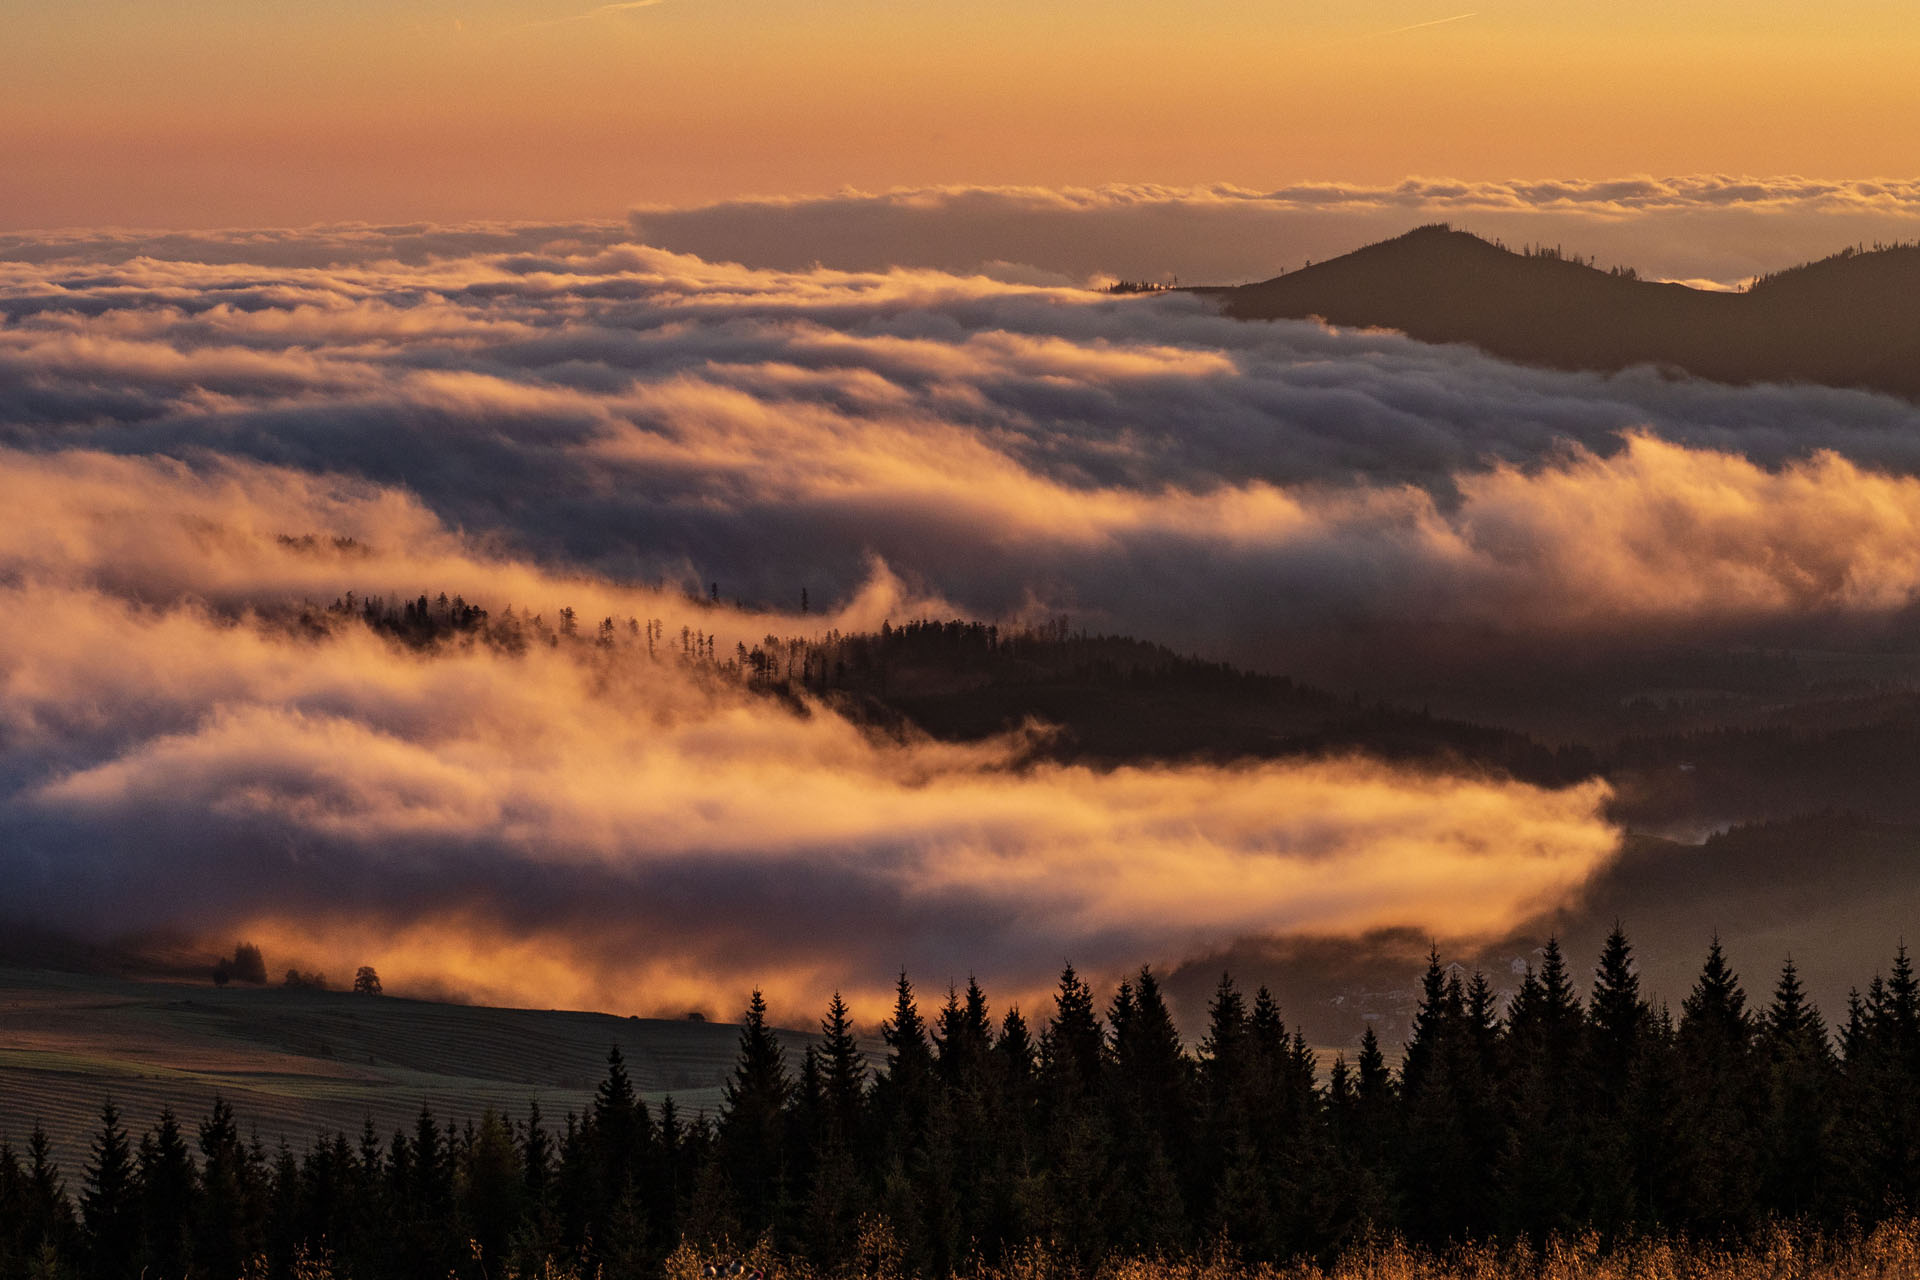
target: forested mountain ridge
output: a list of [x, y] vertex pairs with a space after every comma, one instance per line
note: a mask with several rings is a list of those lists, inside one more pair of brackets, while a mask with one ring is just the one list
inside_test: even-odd
[[1009, 632], [975, 623], [931, 621], [906, 624], [875, 636], [842, 638], [861, 656], [836, 678], [835, 705], [854, 718], [881, 725], [901, 719], [937, 737], [966, 741], [1036, 722], [1053, 728], [1033, 749], [1044, 758], [1100, 765], [1175, 759], [1234, 760], [1363, 752], [1378, 758], [1491, 769], [1545, 785], [1575, 781], [1592, 773], [1595, 762], [1584, 750], [1550, 748], [1523, 734], [1393, 705], [1338, 695], [1282, 676], [1250, 672], [1129, 637], [1072, 632], [1064, 626]]
[[[1361, 753], [1388, 760], [1497, 772], [1545, 786], [1576, 782], [1596, 771], [1593, 753], [1579, 746], [1551, 747], [1523, 733], [1317, 688], [1280, 675], [1251, 672], [1127, 636], [1088, 634], [1059, 619], [1032, 626], [1007, 626], [962, 619], [918, 619], [864, 633], [826, 629], [724, 648], [703, 627], [673, 626], [659, 620], [578, 618], [566, 607], [550, 622], [540, 614], [492, 616], [486, 610], [444, 594], [399, 602], [347, 594], [325, 609], [309, 607], [288, 623], [312, 633], [359, 623], [417, 650], [479, 642], [517, 653], [532, 644], [571, 645], [685, 663], [758, 693], [794, 702], [808, 695], [878, 733], [917, 731], [948, 741], [970, 741], [1035, 727], [1029, 757], [1102, 766], [1188, 759], [1225, 761]], [[723, 606], [692, 600], [698, 623]]]
[[1610, 372], [1647, 364], [1725, 383], [1807, 383], [1920, 397], [1920, 246], [1900, 245], [1850, 251], [1757, 279], [1745, 292], [1721, 292], [1641, 280], [1628, 268], [1604, 270], [1554, 248], [1518, 252], [1438, 223], [1266, 281], [1235, 287], [1195, 290], [1219, 300], [1226, 314], [1240, 319], [1321, 319], [1336, 325], [1397, 329], [1420, 341], [1471, 344], [1495, 356], [1554, 368]]
[[[361, 624], [423, 653], [471, 642], [518, 652], [535, 643], [684, 664], [803, 712], [810, 697], [879, 734], [918, 732], [960, 743], [1032, 728], [1026, 758], [1105, 767], [1182, 760], [1222, 762], [1357, 754], [1444, 769], [1489, 772], [1544, 786], [1567, 785], [1599, 774], [1616, 784], [1615, 818], [1645, 830], [1686, 830], [1838, 809], [1892, 822], [1920, 822], [1910, 746], [1920, 738], [1920, 695], [1901, 684], [1832, 684], [1789, 654], [1650, 654], [1587, 681], [1608, 692], [1616, 708], [1590, 730], [1543, 738], [1499, 722], [1333, 692], [1281, 675], [1251, 672], [1127, 636], [1088, 634], [1059, 619], [1027, 627], [955, 619], [920, 619], [859, 634], [828, 628], [722, 649], [703, 626], [724, 626], [725, 606], [690, 600], [692, 627], [647, 620], [505, 612], [500, 617], [445, 593], [403, 601], [351, 596], [284, 620], [310, 632]], [[1660, 677], [1697, 688], [1685, 700], [1632, 694]]]

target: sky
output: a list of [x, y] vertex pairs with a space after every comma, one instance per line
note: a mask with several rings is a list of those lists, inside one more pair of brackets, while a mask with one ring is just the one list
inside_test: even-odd
[[1135, 0], [906, 5], [875, 0], [664, 0], [647, 6], [572, 0], [0, 0], [0, 227], [301, 225], [346, 219], [617, 218], [629, 207], [940, 184], [1231, 183], [1260, 190], [1305, 180], [1382, 183], [1417, 174], [1469, 180], [1663, 173], [1897, 175], [1920, 149], [1919, 14], [1899, 0], [1702, 0], [1698, 3], [1373, 0], [1341, 5], [1215, 0], [1172, 6]]

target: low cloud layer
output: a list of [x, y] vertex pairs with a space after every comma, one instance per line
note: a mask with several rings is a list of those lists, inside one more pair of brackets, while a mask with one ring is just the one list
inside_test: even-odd
[[815, 263], [855, 271], [910, 266], [1024, 278], [1041, 271], [1075, 282], [1099, 276], [1194, 283], [1236, 283], [1261, 279], [1401, 233], [1419, 223], [1445, 220], [1482, 235], [1518, 244], [1552, 244], [1654, 277], [1726, 285], [1834, 252], [1845, 245], [1920, 237], [1920, 184], [1911, 180], [1847, 181], [1695, 175], [1672, 178], [1475, 182], [1415, 179], [1387, 186], [1317, 183], [1260, 191], [1234, 187], [1113, 186], [1096, 188], [945, 187], [737, 201], [687, 208], [639, 209], [631, 217], [636, 236], [662, 247], [761, 267], [796, 269]]
[[[1382, 662], [1501, 664], [1539, 648], [1854, 635], [1900, 616], [1920, 579], [1908, 552], [1920, 465], [1920, 410], [1894, 399], [1814, 388], [1727, 388], [1636, 371], [1612, 377], [1524, 370], [1467, 351], [1300, 323], [1236, 324], [1187, 297], [1123, 299], [929, 272], [749, 271], [634, 245], [312, 270], [138, 259], [116, 265], [0, 265], [0, 442], [42, 456], [76, 448], [180, 459], [212, 477], [223, 460], [267, 463], [322, 487], [366, 482], [513, 559], [617, 583], [719, 589], [754, 608], [793, 608], [802, 592], [841, 608], [872, 586], [876, 559], [913, 592], [975, 617], [1010, 620], [1054, 614], [1275, 670], [1341, 682]], [[354, 536], [323, 510], [313, 534]], [[57, 502], [58, 484], [20, 501]], [[139, 567], [123, 585], [161, 581]]]
[[[937, 980], [977, 972], [1006, 994], [1037, 994], [1067, 956], [1097, 971], [1273, 928], [1346, 931], [1402, 922], [1496, 931], [1572, 890], [1614, 851], [1600, 783], [1552, 792], [1506, 782], [1418, 774], [1353, 760], [1227, 768], [1019, 768], [1020, 737], [963, 747], [871, 737], [822, 705], [792, 709], [619, 631], [617, 643], [536, 644], [518, 656], [479, 644], [422, 657], [345, 620], [320, 633], [277, 620], [327, 572], [368, 584], [437, 580], [501, 611], [501, 587], [553, 619], [562, 600], [603, 608], [676, 609], [729, 644], [776, 625], [861, 626], [861, 617], [751, 617], [488, 559], [394, 492], [237, 463], [200, 474], [174, 464], [66, 454], [3, 458], [7, 500], [58, 492], [0, 537], [0, 863], [12, 916], [102, 939], [159, 930], [260, 940], [279, 962], [331, 970], [374, 962], [401, 989], [633, 1011], [726, 1010], [747, 985], [762, 984], [795, 1016], [838, 987], [876, 1013], [895, 965]], [[353, 530], [347, 564], [271, 535], [272, 522]], [[223, 614], [195, 601], [255, 600], [265, 614]]]
[[[640, 1011], [725, 1010], [755, 981], [794, 1008], [842, 985], [869, 1005], [901, 962], [930, 984], [976, 971], [1006, 993], [1034, 993], [1065, 958], [1095, 969], [1208, 952], [1250, 935], [1408, 929], [1495, 936], [1550, 911], [1607, 864], [1616, 845], [1600, 783], [1556, 791], [1354, 761], [1102, 771], [1031, 765], [1019, 734], [966, 747], [870, 738], [824, 707], [787, 708], [641, 651], [624, 619], [711, 632], [721, 653], [764, 636], [954, 614], [1012, 622], [1053, 616], [1368, 691], [1423, 663], [1445, 677], [1653, 644], [1857, 643], [1906, 624], [1920, 583], [1920, 410], [1864, 393], [1539, 372], [1386, 334], [1226, 321], [1189, 296], [1133, 298], [934, 270], [748, 269], [560, 228], [462, 232], [360, 229], [334, 245], [213, 236], [118, 253], [102, 238], [11, 248], [0, 269], [0, 781], [0, 860], [20, 911], [97, 937], [168, 928], [226, 940], [243, 931], [302, 968], [376, 962], [399, 986]], [[413, 655], [348, 624], [293, 627], [289, 612], [351, 592], [401, 598], [447, 591], [496, 613], [617, 619], [616, 643]]]

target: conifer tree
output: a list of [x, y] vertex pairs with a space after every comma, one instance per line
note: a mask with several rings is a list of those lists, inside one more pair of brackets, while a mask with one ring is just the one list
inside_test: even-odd
[[123, 1280], [137, 1274], [140, 1222], [138, 1185], [131, 1144], [111, 1098], [102, 1103], [100, 1129], [92, 1143], [92, 1156], [86, 1168], [80, 1200], [81, 1219], [87, 1234], [86, 1268], [92, 1280]]
[[1425, 1092], [1430, 1075], [1437, 1070], [1444, 1042], [1457, 1023], [1457, 1017], [1449, 1018], [1447, 975], [1436, 947], [1431, 947], [1421, 982], [1421, 991], [1402, 1059], [1400, 1085], [1402, 1096], [1411, 1101]]
[[822, 1071], [822, 1090], [825, 1113], [839, 1140], [851, 1155], [864, 1150], [869, 1067], [853, 1033], [850, 1012], [840, 993], [835, 991], [823, 1023], [818, 1052]]
[[1334, 1160], [1326, 1128], [1327, 1120], [1317, 1084], [1317, 1065], [1303, 1033], [1296, 1029], [1290, 1036], [1273, 994], [1264, 985], [1257, 990], [1248, 1022], [1255, 1072], [1252, 1108], [1261, 1169], [1271, 1207], [1266, 1256], [1278, 1260], [1319, 1240], [1329, 1200], [1338, 1196], [1337, 1181], [1326, 1176]]
[[639, 1193], [647, 1186], [651, 1175], [654, 1135], [649, 1109], [634, 1089], [618, 1045], [609, 1047], [606, 1076], [597, 1088], [589, 1119], [597, 1156], [597, 1195], [594, 1206], [605, 1236], [615, 1210], [623, 1201], [627, 1202], [621, 1247], [624, 1252], [638, 1259], [642, 1248], [640, 1239], [649, 1233], [645, 1212], [637, 1207]]
[[1500, 1072], [1500, 1048], [1501, 1032], [1498, 998], [1485, 973], [1475, 970], [1466, 988], [1465, 1028], [1474, 1062], [1480, 1073], [1490, 1081]]
[[520, 1149], [507, 1122], [491, 1107], [484, 1110], [471, 1142], [460, 1154], [460, 1169], [457, 1183], [460, 1218], [484, 1269], [490, 1273], [501, 1270], [507, 1259], [516, 1227], [526, 1213], [526, 1179]]
[[[290, 1270], [295, 1251], [301, 1241], [319, 1232], [309, 1215], [300, 1167], [290, 1145], [282, 1138], [266, 1176], [263, 1231], [264, 1257], [270, 1270], [281, 1274]], [[262, 1161], [259, 1168], [266, 1169], [266, 1163]]]
[[1543, 949], [1539, 971], [1529, 968], [1509, 1010], [1502, 1105], [1506, 1134], [1496, 1177], [1505, 1229], [1538, 1237], [1574, 1228], [1586, 1210], [1581, 1077], [1587, 1018], [1575, 994], [1557, 939], [1550, 938]]
[[920, 1013], [909, 976], [902, 970], [897, 979], [895, 1006], [891, 1016], [881, 1025], [882, 1038], [886, 1047], [885, 1074], [875, 1097], [880, 1123], [886, 1126], [885, 1149], [892, 1155], [912, 1149], [926, 1120], [933, 1087], [934, 1064], [925, 1021]]
[[959, 1239], [970, 1240], [975, 1249], [996, 1255], [1009, 1212], [1011, 1178], [1005, 1166], [1005, 1111], [993, 1050], [993, 1031], [986, 996], [975, 979], [970, 976], [965, 994], [950, 989], [934, 1034], [945, 1115], [941, 1122], [951, 1144], [952, 1183]]
[[[683, 1205], [686, 1195], [693, 1185], [692, 1166], [699, 1159], [698, 1139], [683, 1120], [673, 1096], [662, 1099], [657, 1126], [657, 1139], [649, 1192], [653, 1208], [654, 1250], [656, 1256], [665, 1257], [681, 1242]], [[704, 1121], [698, 1125], [704, 1134]]]
[[754, 989], [745, 1014], [734, 1072], [724, 1088], [724, 1107], [718, 1140], [723, 1172], [730, 1187], [732, 1205], [741, 1229], [755, 1237], [772, 1226], [781, 1210], [786, 1192], [785, 1115], [792, 1090], [782, 1046], [768, 1023], [766, 1003], [759, 989]]
[[20, 1274], [25, 1269], [25, 1253], [22, 1241], [29, 1212], [27, 1194], [27, 1175], [10, 1141], [0, 1133], [0, 1275], [11, 1276]]
[[1359, 1053], [1356, 1060], [1356, 1099], [1363, 1118], [1377, 1124], [1384, 1123], [1388, 1111], [1395, 1101], [1395, 1088], [1375, 1031], [1370, 1023], [1364, 1030]]
[[1343, 1145], [1336, 1185], [1327, 1214], [1331, 1240], [1349, 1242], [1392, 1229], [1400, 1217], [1397, 1196], [1397, 1141], [1399, 1102], [1393, 1077], [1372, 1022], [1365, 1026], [1353, 1064], [1349, 1129], [1350, 1137]]
[[249, 1156], [242, 1143], [232, 1109], [223, 1099], [216, 1098], [209, 1114], [199, 1127], [198, 1142], [201, 1154], [201, 1188], [195, 1200], [196, 1215], [193, 1234], [193, 1253], [197, 1269], [212, 1274], [237, 1276], [259, 1247], [259, 1216], [254, 1197]]
[[1069, 963], [1063, 970], [1055, 997], [1055, 1013], [1041, 1037], [1039, 1048], [1039, 1072], [1043, 1101], [1056, 1118], [1079, 1111], [1096, 1093], [1101, 1083], [1105, 1058], [1105, 1045], [1091, 990]]
[[1007, 1091], [1010, 1106], [1017, 1112], [1022, 1111], [1022, 1101], [1029, 1103], [1038, 1068], [1038, 1053], [1027, 1023], [1016, 1004], [1009, 1007], [1003, 1018], [999, 1035], [993, 1048], [999, 1063], [999, 1075]]
[[351, 1229], [346, 1238], [332, 1242], [343, 1270], [354, 1275], [379, 1274], [390, 1270], [395, 1264], [389, 1255], [390, 1225], [393, 1204], [385, 1193], [385, 1154], [370, 1115], [363, 1122], [354, 1156], [355, 1197], [350, 1217]]
[[933, 1036], [938, 1068], [942, 1082], [951, 1090], [975, 1087], [981, 1076], [992, 1042], [992, 1030], [985, 997], [977, 982], [970, 978], [964, 1002], [957, 991], [950, 989], [937, 1021]]
[[1000, 1224], [995, 1238], [1006, 1243], [1021, 1240], [1034, 1232], [1040, 1202], [1034, 1187], [1034, 1167], [1039, 1157], [1040, 1121], [1037, 1082], [1037, 1050], [1026, 1020], [1016, 1004], [1005, 1012], [992, 1051], [993, 1079], [997, 1093], [996, 1116], [998, 1120], [993, 1153], [997, 1197], [995, 1209]]
[[531, 1203], [544, 1204], [552, 1171], [553, 1156], [551, 1139], [544, 1126], [542, 1114], [537, 1098], [528, 1103], [528, 1117], [522, 1130], [521, 1159], [526, 1194]]
[[412, 1141], [404, 1150], [410, 1158], [402, 1191], [406, 1228], [400, 1249], [408, 1270], [416, 1274], [425, 1274], [456, 1240], [453, 1217], [455, 1134], [450, 1124], [443, 1131], [429, 1106], [423, 1103], [416, 1116]]
[[796, 1102], [794, 1144], [807, 1147], [795, 1162], [807, 1193], [798, 1232], [801, 1248], [815, 1264], [828, 1268], [849, 1254], [856, 1242], [859, 1216], [865, 1206], [854, 1148], [864, 1127], [865, 1062], [851, 1031], [849, 1012], [837, 991], [822, 1022], [820, 1041], [806, 1051]]
[[1237, 1112], [1246, 1086], [1248, 1068], [1246, 1055], [1247, 1017], [1244, 1001], [1229, 974], [1223, 973], [1209, 1005], [1209, 1025], [1200, 1047], [1200, 1075], [1208, 1108], [1218, 1123], [1226, 1123]]
[[1112, 1062], [1110, 1116], [1117, 1161], [1134, 1175], [1118, 1178], [1119, 1241], [1125, 1248], [1164, 1253], [1176, 1245], [1186, 1219], [1186, 1188], [1191, 1162], [1188, 1147], [1195, 1111], [1195, 1074], [1151, 968], [1142, 967], [1136, 979], [1120, 986], [1109, 1017]]
[[23, 1193], [24, 1213], [20, 1229], [19, 1246], [22, 1258], [48, 1260], [62, 1267], [67, 1266], [73, 1254], [78, 1227], [63, 1179], [52, 1157], [51, 1139], [37, 1122], [29, 1136]]
[[1618, 921], [1606, 938], [1596, 970], [1590, 1002], [1590, 1059], [1597, 1095], [1615, 1108], [1624, 1095], [1652, 1013], [1641, 994], [1630, 943]]
[[1403, 1062], [1401, 1080], [1403, 1126], [1399, 1170], [1406, 1229], [1416, 1239], [1437, 1243], [1456, 1231], [1480, 1227], [1489, 1201], [1485, 1191], [1492, 1171], [1476, 1132], [1476, 1123], [1493, 1111], [1478, 1074], [1479, 1042], [1468, 1022], [1465, 988], [1458, 975], [1443, 968], [1436, 948], [1430, 951], [1419, 1003]]
[[1055, 996], [1054, 1016], [1040, 1039], [1038, 1077], [1042, 1132], [1040, 1164], [1045, 1173], [1045, 1201], [1041, 1213], [1041, 1230], [1070, 1245], [1080, 1265], [1091, 1265], [1105, 1253], [1116, 1217], [1112, 1196], [1111, 1134], [1100, 1105], [1106, 1067], [1106, 1041], [1095, 1009], [1092, 991], [1069, 963], [1064, 967]]
[[1588, 1046], [1585, 1065], [1586, 1175], [1593, 1219], [1607, 1230], [1620, 1230], [1642, 1215], [1641, 1187], [1630, 1120], [1637, 1078], [1643, 1071], [1652, 1011], [1641, 994], [1630, 942], [1618, 921], [1606, 938], [1595, 972], [1588, 1013]]
[[1837, 1074], [1825, 1022], [1806, 997], [1793, 960], [1786, 958], [1773, 997], [1761, 1021], [1759, 1052], [1765, 1075], [1766, 1106], [1761, 1137], [1761, 1200], [1768, 1210], [1792, 1217], [1803, 1217], [1821, 1211], [1837, 1170], [1832, 1149], [1833, 1105]]
[[1208, 1005], [1208, 1027], [1200, 1042], [1197, 1071], [1200, 1113], [1196, 1180], [1208, 1202], [1214, 1205], [1209, 1229], [1222, 1232], [1242, 1248], [1250, 1246], [1257, 1223], [1265, 1221], [1266, 1210], [1253, 1151], [1250, 1118], [1252, 1069], [1245, 1002], [1230, 974], [1223, 973]]
[[1152, 969], [1142, 967], [1134, 983], [1129, 1017], [1119, 1017], [1120, 1001], [1115, 1002], [1116, 1016], [1111, 1020], [1115, 1094], [1121, 1106], [1139, 1121], [1139, 1130], [1157, 1140], [1169, 1156], [1182, 1156], [1195, 1111], [1195, 1073]]
[[1864, 1193], [1909, 1211], [1920, 1204], [1920, 1009], [1916, 1009], [1915, 978], [1904, 943], [1897, 951], [1891, 977], [1874, 976], [1864, 996], [1850, 995], [1847, 1025], [1842, 1037], [1843, 1081], [1838, 1110], [1837, 1151], [1849, 1183]]
[[1683, 1004], [1676, 1040], [1682, 1090], [1680, 1169], [1685, 1220], [1690, 1228], [1709, 1231], [1740, 1230], [1752, 1223], [1758, 1189], [1753, 1178], [1758, 1154], [1749, 1118], [1762, 1112], [1764, 1099], [1754, 1051], [1754, 1026], [1746, 1008], [1746, 997], [1716, 935], [1712, 940], [1700, 974]]

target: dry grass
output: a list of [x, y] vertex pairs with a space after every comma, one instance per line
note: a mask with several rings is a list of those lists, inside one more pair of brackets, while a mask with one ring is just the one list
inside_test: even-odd
[[[1920, 1280], [1920, 1223], [1899, 1220], [1851, 1237], [1777, 1228], [1747, 1246], [1728, 1248], [1655, 1238], [1606, 1249], [1594, 1236], [1551, 1241], [1546, 1247], [1479, 1245], [1432, 1251], [1394, 1241], [1357, 1249], [1330, 1266], [1245, 1264], [1226, 1256], [1198, 1259], [1128, 1259], [1104, 1265], [1093, 1277], [1083, 1277], [1059, 1255], [1039, 1246], [1023, 1250], [999, 1267], [978, 1270], [964, 1280]], [[830, 1277], [777, 1257], [763, 1244], [740, 1256], [750, 1269], [762, 1270], [765, 1280], [910, 1280], [885, 1224], [869, 1224], [862, 1237], [858, 1264]], [[666, 1263], [664, 1280], [701, 1280], [704, 1264], [722, 1256], [683, 1245]]]

